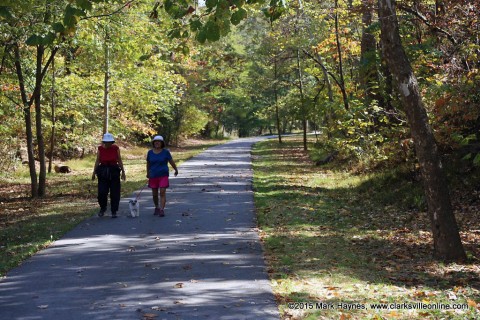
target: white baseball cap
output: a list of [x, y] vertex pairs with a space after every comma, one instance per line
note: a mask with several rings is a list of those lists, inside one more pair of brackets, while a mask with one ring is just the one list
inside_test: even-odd
[[157, 141], [164, 141], [164, 138], [162, 136], [158, 135], [156, 136], [152, 139], [152, 142]]
[[105, 133], [103, 136], [102, 142], [114, 142], [115, 140], [112, 134], [108, 133]]

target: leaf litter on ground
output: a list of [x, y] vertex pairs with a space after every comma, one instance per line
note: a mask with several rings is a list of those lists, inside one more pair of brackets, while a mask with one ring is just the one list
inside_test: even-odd
[[[258, 224], [265, 247], [268, 270], [283, 319], [476, 319], [480, 317], [480, 269], [479, 265], [480, 223], [477, 214], [480, 210], [480, 199], [474, 190], [467, 198], [465, 190], [454, 190], [452, 197], [461, 232], [461, 239], [471, 260], [464, 264], [444, 264], [432, 258], [433, 242], [427, 213], [419, 209], [403, 206], [400, 202], [384, 203], [378, 198], [390, 190], [383, 185], [368, 183], [369, 176], [354, 175], [337, 168], [316, 166], [303, 149], [301, 142], [294, 138], [283, 143], [282, 148], [274, 141], [258, 144], [253, 152], [255, 202], [258, 214]], [[467, 309], [454, 310], [407, 308], [419, 303], [429, 306], [437, 304], [467, 306]], [[320, 310], [316, 304], [321, 302], [337, 306], [344, 303], [351, 305], [360, 304], [363, 308], [349, 310], [340, 308]], [[399, 308], [387, 310], [371, 310], [371, 303], [396, 304]], [[398, 192], [399, 188], [391, 186], [390, 192]]]

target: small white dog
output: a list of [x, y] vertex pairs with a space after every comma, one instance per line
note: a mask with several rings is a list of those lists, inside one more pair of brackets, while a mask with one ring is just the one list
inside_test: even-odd
[[130, 213], [131, 217], [136, 218], [134, 217], [139, 217], [140, 212], [139, 203], [137, 200], [131, 200], [129, 201], [129, 205]]

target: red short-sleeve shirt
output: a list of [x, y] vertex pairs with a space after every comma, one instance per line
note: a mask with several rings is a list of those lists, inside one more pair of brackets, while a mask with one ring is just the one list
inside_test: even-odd
[[115, 145], [110, 146], [112, 147], [106, 148], [104, 146], [100, 146], [98, 147], [99, 157], [99, 163], [103, 165], [116, 165], [118, 162], [118, 154], [119, 146]]

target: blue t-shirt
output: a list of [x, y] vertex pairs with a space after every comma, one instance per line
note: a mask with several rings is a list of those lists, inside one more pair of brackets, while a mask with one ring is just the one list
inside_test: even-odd
[[161, 153], [155, 154], [152, 149], [148, 151], [147, 156], [147, 160], [149, 163], [149, 177], [154, 178], [164, 176], [169, 176], [168, 160], [172, 160], [171, 153], [166, 149], [162, 149]]

